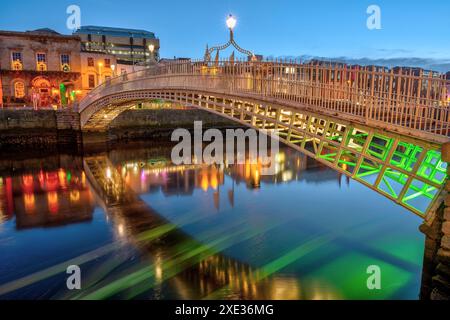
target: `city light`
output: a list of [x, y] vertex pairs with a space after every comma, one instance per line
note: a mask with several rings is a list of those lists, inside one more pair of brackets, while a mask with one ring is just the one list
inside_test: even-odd
[[[219, 314], [260, 316], [303, 313], [300, 307], [290, 313], [269, 300], [371, 300], [450, 299], [450, 194], [450, 70], [443, 62], [445, 35], [436, 21], [444, 21], [450, 5], [439, 5], [432, 16], [432, 0], [418, 10], [386, 1], [371, 15], [364, 4], [352, 7], [344, 1], [324, 14], [324, 3], [292, 1], [282, 7], [268, 1], [242, 5], [237, 2], [219, 8], [195, 3], [162, 5], [138, 0], [128, 5], [110, 4], [107, 19], [94, 20], [92, 14], [105, 9], [97, 3], [83, 6], [84, 25], [72, 30], [61, 25], [62, 6], [50, 13], [61, 17], [45, 20], [50, 4], [33, 7], [4, 5], [1, 10], [21, 23], [0, 31], [0, 268], [0, 300], [39, 300], [218, 300], [213, 309], [180, 302], [166, 311], [180, 318]], [[415, 15], [413, 21], [422, 21], [419, 34], [404, 24], [411, 23], [411, 15], [400, 15], [408, 10]], [[383, 19], [382, 31], [364, 24], [368, 14], [369, 21]], [[411, 55], [394, 57], [400, 48]], [[45, 24], [43, 29], [30, 30], [34, 24]], [[233, 300], [253, 300], [257, 303], [237, 303]]]
[[231, 30], [232, 30], [235, 28], [237, 21], [235, 17], [234, 19], [234, 16], [230, 14], [226, 21], [227, 27]]

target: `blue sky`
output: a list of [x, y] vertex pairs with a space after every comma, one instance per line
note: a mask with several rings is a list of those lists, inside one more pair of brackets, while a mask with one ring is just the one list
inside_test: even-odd
[[[224, 22], [227, 14], [232, 13], [238, 17], [238, 23], [235, 33], [238, 42], [244, 47], [267, 56], [298, 56], [307, 55], [329, 57], [369, 58], [373, 59], [388, 58], [418, 58], [450, 60], [450, 0], [316, 0], [312, 1], [298, 0], [239, 0], [191, 0], [128, 1], [119, 0], [43, 0], [38, 1], [24, 0], [20, 1], [2, 1], [0, 15], [0, 29], [20, 31], [48, 27], [62, 33], [71, 33], [65, 26], [67, 17], [66, 9], [71, 3], [81, 6], [82, 16], [82, 25], [98, 25], [137, 28], [152, 31], [161, 39], [161, 57], [202, 57], [206, 43], [212, 45], [226, 42], [228, 35]], [[372, 4], [378, 4], [381, 9], [382, 29], [370, 31], [366, 27], [367, 14], [365, 9]]]

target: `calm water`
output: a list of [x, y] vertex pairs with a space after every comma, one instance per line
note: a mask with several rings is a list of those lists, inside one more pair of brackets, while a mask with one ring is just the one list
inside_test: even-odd
[[[244, 165], [223, 168], [202, 166], [175, 166], [170, 163], [170, 146], [141, 146], [85, 156], [59, 155], [23, 160], [0, 160], [0, 298], [51, 299], [384, 299], [418, 299], [425, 237], [417, 230], [421, 222], [418, 217], [364, 186], [343, 176], [288, 148], [282, 148], [277, 158], [277, 176], [261, 178], [258, 166]], [[80, 265], [82, 272], [82, 291], [69, 291], [66, 287], [66, 268], [70, 265]], [[367, 290], [367, 267], [374, 264], [381, 268], [382, 290]]]

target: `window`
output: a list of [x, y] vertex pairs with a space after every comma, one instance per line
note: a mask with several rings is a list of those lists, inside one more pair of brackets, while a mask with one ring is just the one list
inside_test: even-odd
[[94, 60], [92, 57], [88, 57], [87, 60], [88, 67], [93, 67], [95, 66], [94, 61]]
[[89, 88], [95, 88], [95, 75], [90, 75], [88, 76]]
[[67, 54], [62, 54], [61, 57], [61, 64], [63, 65], [65, 64], [70, 65], [70, 56]]
[[20, 52], [12, 52], [12, 61], [18, 61], [22, 62], [22, 53]]
[[37, 70], [40, 71], [47, 71], [47, 67], [46, 54], [44, 53], [37, 53], [36, 56], [37, 66]]
[[61, 70], [65, 72], [70, 72], [70, 56], [67, 54], [61, 54]]
[[14, 97], [20, 99], [25, 97], [25, 87], [24, 82], [20, 81], [18, 81], [14, 83]]
[[18, 71], [23, 70], [22, 53], [20, 52], [12, 52], [12, 70], [14, 70]]
[[111, 60], [109, 59], [104, 59], [105, 66], [106, 68], [110, 68], [111, 66]]
[[44, 53], [37, 53], [37, 62], [42, 62], [46, 63], [46, 54]]

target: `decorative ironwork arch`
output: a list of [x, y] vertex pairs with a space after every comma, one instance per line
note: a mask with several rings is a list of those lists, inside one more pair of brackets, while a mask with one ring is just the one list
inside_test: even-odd
[[211, 55], [213, 52], [217, 52], [217, 54], [221, 51], [226, 49], [231, 46], [232, 46], [239, 52], [248, 56], [251, 61], [256, 61], [256, 57], [254, 53], [239, 46], [234, 39], [234, 33], [232, 29], [230, 29], [230, 37], [229, 41], [225, 44], [211, 47], [211, 48], [206, 47], [206, 49], [204, 59], [207, 62], [211, 60]]

